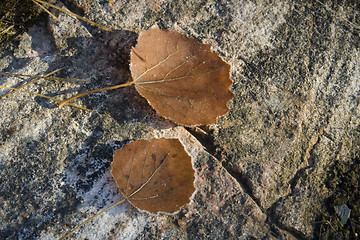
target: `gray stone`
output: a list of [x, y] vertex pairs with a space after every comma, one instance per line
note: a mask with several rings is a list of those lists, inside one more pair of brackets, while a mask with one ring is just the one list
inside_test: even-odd
[[[134, 140], [158, 137], [178, 137], [194, 160], [197, 191], [190, 202], [178, 214], [153, 216], [135, 209], [126, 202], [104, 213], [85, 225], [73, 235], [74, 239], [277, 239], [309, 238], [317, 232], [317, 217], [328, 213], [324, 201], [334, 193], [326, 184], [335, 161], [351, 163], [360, 156], [359, 99], [360, 86], [359, 15], [355, 5], [340, 6], [314, 1], [303, 2], [295, 1], [166, 1], [162, 0], [116, 1], [75, 0], [69, 9], [114, 30], [109, 33], [57, 11], [52, 11], [61, 21], [40, 22], [28, 30], [19, 40], [6, 46], [0, 56], [0, 71], [36, 75], [47, 73], [59, 68], [63, 68], [56, 76], [70, 78], [89, 79], [86, 83], [42, 80], [28, 86], [26, 90], [62, 99], [85, 91], [130, 81], [129, 51], [135, 44], [138, 33], [156, 23], [162, 28], [176, 30], [211, 46], [214, 51], [230, 64], [235, 97], [229, 104], [230, 112], [218, 120], [218, 124], [194, 129], [178, 126], [158, 115], [132, 87], [88, 95], [73, 102], [95, 111], [89, 112], [66, 106], [60, 109], [50, 100], [19, 92], [0, 99], [0, 238], [5, 239], [55, 239], [63, 236], [74, 227], [101, 210], [122, 199], [110, 172], [113, 151]], [[30, 80], [11, 77], [0, 77], [0, 84], [13, 87]], [[0, 88], [0, 95], [9, 91]]]
[[351, 209], [349, 209], [349, 207], [347, 205], [343, 204], [341, 205], [334, 206], [335, 211], [337, 215], [338, 215], [340, 219], [342, 224], [345, 225], [347, 222], [349, 218], [351, 213]]

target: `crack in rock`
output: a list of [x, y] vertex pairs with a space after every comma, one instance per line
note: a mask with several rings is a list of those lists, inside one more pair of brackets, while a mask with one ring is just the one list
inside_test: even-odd
[[263, 214], [266, 215], [266, 222], [272, 230], [274, 236], [280, 239], [286, 239], [278, 229], [280, 229], [286, 232], [296, 239], [305, 239], [302, 234], [298, 232], [294, 229], [290, 229], [277, 223], [271, 216], [268, 211], [273, 207], [271, 207], [268, 209], [264, 209], [259, 202], [252, 192], [251, 184], [246, 178], [242, 171], [233, 167], [227, 162], [224, 160], [219, 160], [222, 158], [221, 155], [222, 150], [221, 146], [214, 144], [213, 138], [211, 134], [211, 130], [205, 128], [195, 127], [193, 128], [189, 127], [184, 128], [201, 143], [200, 144], [204, 147], [205, 151], [215, 158], [216, 160], [220, 162], [222, 166], [226, 171], [230, 175], [237, 181], [244, 193], [248, 195], [253, 201]]

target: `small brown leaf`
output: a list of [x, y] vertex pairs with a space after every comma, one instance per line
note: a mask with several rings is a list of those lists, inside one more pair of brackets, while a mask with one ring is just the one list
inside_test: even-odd
[[194, 172], [191, 162], [191, 158], [185, 151], [183, 146], [178, 139], [163, 139], [141, 140], [133, 142], [114, 152], [114, 160], [112, 164], [112, 174], [121, 192], [128, 201], [134, 206], [138, 208], [155, 214], [161, 212], [172, 213], [178, 211], [180, 207], [188, 203], [191, 196], [195, 190], [194, 185]]
[[131, 50], [131, 63], [130, 67], [135, 86], [138, 92], [149, 101], [150, 105], [162, 116], [170, 119], [180, 124], [189, 126], [211, 124], [216, 122], [217, 117], [221, 116], [228, 112], [227, 103], [233, 98], [233, 94], [229, 89], [232, 83], [229, 76], [230, 66], [226, 63], [216, 54], [210, 51], [210, 45], [200, 44], [196, 39], [190, 39], [183, 35], [175, 31], [162, 31], [156, 25], [150, 29], [139, 34], [137, 46]]

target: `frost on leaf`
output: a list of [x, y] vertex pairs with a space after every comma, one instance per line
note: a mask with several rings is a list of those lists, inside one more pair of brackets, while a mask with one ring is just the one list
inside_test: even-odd
[[131, 63], [130, 67], [135, 86], [138, 92], [149, 101], [150, 105], [162, 116], [172, 120], [180, 124], [189, 126], [211, 124], [216, 123], [217, 117], [225, 115], [228, 111], [227, 103], [233, 98], [233, 94], [229, 89], [232, 83], [229, 74], [230, 66], [226, 63], [216, 54], [210, 51], [210, 45], [200, 44], [196, 39], [190, 39], [183, 35], [175, 31], [162, 31], [156, 25], [149, 30], [141, 32], [139, 35], [136, 47], [131, 50]]
[[194, 185], [194, 172], [191, 162], [191, 157], [186, 153], [182, 144], [176, 139], [163, 139], [139, 140], [131, 143], [125, 146], [121, 149], [115, 151], [112, 165], [112, 174], [121, 192], [128, 201], [134, 206], [138, 208], [155, 214], [159, 212], [174, 213], [190, 201], [190, 198], [195, 190]]

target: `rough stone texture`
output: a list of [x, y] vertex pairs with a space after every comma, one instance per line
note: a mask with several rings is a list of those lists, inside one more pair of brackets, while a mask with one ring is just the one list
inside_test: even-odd
[[[196, 129], [186, 129], [160, 117], [132, 87], [86, 96], [73, 102], [96, 111], [92, 113], [68, 107], [59, 109], [49, 100], [18, 92], [0, 100], [0, 239], [52, 239], [60, 237], [87, 218], [122, 198], [110, 174], [109, 168], [114, 150], [133, 140], [156, 137], [179, 137], [193, 158], [197, 190], [192, 202], [175, 215], [152, 216], [134, 209], [128, 202], [112, 209], [88, 223], [73, 235], [74, 239], [235, 239], [350, 238], [359, 231], [359, 205], [360, 117], [359, 7], [350, 3], [329, 3], [318, 1], [175, 1], [150, 0], [128, 1], [110, 1], [78, 0], [67, 6], [71, 10], [117, 31], [108, 33], [54, 10], [62, 22], [40, 22], [27, 31], [19, 40], [5, 47], [0, 56], [0, 71], [37, 75], [63, 68], [57, 75], [61, 77], [89, 79], [88, 83], [59, 82], [40, 80], [25, 89], [59, 98], [69, 97], [75, 93], [128, 81], [130, 77], [128, 65], [130, 47], [135, 45], [138, 32], [157, 23], [161, 28], [176, 30], [211, 46], [230, 65], [235, 97], [229, 104], [230, 112], [218, 120], [219, 124]], [[333, 205], [346, 204], [352, 210], [349, 223], [344, 226], [337, 225]], [[15, 86], [28, 79], [1, 76], [0, 85]], [[0, 95], [8, 91], [0, 89]]]

